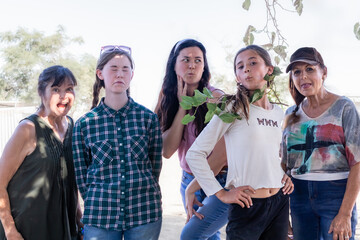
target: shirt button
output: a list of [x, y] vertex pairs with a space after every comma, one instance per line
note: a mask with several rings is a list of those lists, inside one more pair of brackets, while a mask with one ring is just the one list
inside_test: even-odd
[[122, 146], [124, 144], [120, 143], [119, 146]]
[[120, 128], [117, 128], [118, 131], [120, 131]]
[[121, 207], [121, 211], [124, 211], [123, 207], [122, 209]]
[[124, 174], [123, 176], [122, 174], [122, 178], [125, 178]]
[[125, 192], [121, 192], [122, 196], [124, 193]]
[[121, 160], [121, 163], [124, 163], [124, 160]]

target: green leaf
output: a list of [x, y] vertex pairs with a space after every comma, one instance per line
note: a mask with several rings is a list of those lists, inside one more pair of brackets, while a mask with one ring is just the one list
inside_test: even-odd
[[279, 65], [280, 61], [280, 60], [279, 56], [275, 56], [274, 60], [275, 60], [276, 65]]
[[214, 112], [217, 116], [218, 115], [222, 112], [222, 109], [217, 106]]
[[250, 103], [253, 103], [257, 101], [262, 98], [265, 92], [267, 86], [265, 84], [264, 87], [261, 89], [257, 89], [255, 90], [253, 95], [252, 95]]
[[254, 92], [254, 94], [252, 95], [250, 103], [253, 103], [262, 98], [263, 94], [260, 89], [256, 89]]
[[251, 33], [256, 31], [256, 29], [251, 25], [249, 25], [243, 38], [243, 41], [246, 46], [250, 45], [252, 41], [253, 42], [254, 40], [254, 35]]
[[251, 46], [254, 42], [254, 36], [251, 32], [250, 34], [250, 44]]
[[209, 111], [215, 111], [216, 107], [217, 107], [216, 103], [208, 103], [206, 104]]
[[182, 102], [181, 100], [180, 105], [183, 109], [188, 110], [192, 108], [193, 106], [193, 98], [188, 96], [182, 96], [181, 99], [182, 97]]
[[182, 101], [181, 103], [180, 101], [180, 106], [185, 110], [190, 110], [192, 108], [192, 104], [186, 101]]
[[267, 81], [271, 81], [273, 78], [273, 76], [268, 74], [267, 73], [264, 77], [264, 80]]
[[273, 48], [276, 54], [277, 53], [285, 62], [287, 54], [286, 51], [286, 46], [280, 45], [278, 45]]
[[227, 98], [225, 97], [224, 96], [221, 100], [221, 104], [220, 108], [223, 112], [225, 110]]
[[269, 43], [268, 44], [260, 45], [267, 50], [269, 50], [273, 48], [273, 44]]
[[194, 115], [186, 114], [183, 118], [181, 122], [182, 122], [183, 125], [186, 125], [191, 122], [195, 119], [195, 116]]
[[272, 75], [278, 76], [281, 75], [282, 72], [280, 68], [276, 66], [275, 65]]
[[204, 123], [207, 123], [211, 120], [215, 113], [214, 111], [208, 111], [205, 116], [205, 120]]
[[358, 21], [354, 26], [354, 33], [357, 39], [360, 40], [360, 24]]
[[302, 0], [296, 0], [293, 5], [294, 5], [295, 8], [299, 16], [302, 14], [303, 8]]
[[245, 0], [242, 5], [243, 9], [247, 10], [248, 11], [251, 4], [251, 0]]
[[228, 123], [232, 123], [236, 118], [237, 120], [237, 115], [236, 115], [232, 113], [224, 113], [220, 115], [219, 116], [219, 117], [223, 122]]
[[214, 98], [212, 94], [212, 93], [208, 88], [204, 87], [203, 91], [203, 95], [204, 94], [209, 98], [211, 99]]
[[201, 105], [206, 102], [207, 98], [207, 96], [199, 91], [200, 90], [195, 90], [195, 95], [193, 97], [193, 106], [195, 106], [196, 107]]
[[271, 32], [271, 42], [273, 45], [275, 40], [276, 34], [275, 32]]

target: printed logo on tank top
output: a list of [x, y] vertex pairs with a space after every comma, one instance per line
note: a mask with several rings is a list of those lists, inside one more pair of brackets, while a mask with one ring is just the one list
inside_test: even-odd
[[267, 126], [278, 127], [278, 122], [273, 120], [264, 118], [262, 119], [257, 118], [258, 124], [259, 125]]

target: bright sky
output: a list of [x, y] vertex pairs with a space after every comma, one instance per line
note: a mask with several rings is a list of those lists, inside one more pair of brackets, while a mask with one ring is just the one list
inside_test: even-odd
[[[225, 61], [226, 51], [235, 52], [243, 46], [242, 39], [248, 25], [252, 25], [259, 29], [264, 27], [266, 15], [264, 1], [254, 0], [248, 12], [241, 8], [243, 0], [106, 0], [99, 1], [91, 0], [32, 0], [1, 0], [2, 13], [0, 15], [0, 32], [9, 31], [15, 31], [20, 25], [30, 30], [36, 29], [49, 34], [55, 33], [58, 25], [63, 25], [68, 35], [72, 37], [81, 36], [85, 42], [82, 46], [72, 46], [68, 49], [76, 54], [89, 53], [97, 57], [101, 46], [111, 44], [126, 45], [132, 48], [136, 68], [131, 87], [131, 94], [135, 100], [151, 109], [154, 108], [164, 74], [167, 58], [173, 45], [179, 40], [186, 38], [194, 38], [202, 42], [207, 49], [211, 73], [226, 74], [232, 79], [233, 75], [232, 64]], [[360, 41], [356, 39], [353, 30], [354, 24], [360, 21], [360, 0], [341, 1], [337, 0], [314, 0], [304, 2], [304, 10], [302, 16], [284, 11], [278, 10], [278, 24], [289, 45], [289, 54], [304, 46], [314, 46], [321, 53], [328, 68], [327, 86], [336, 93], [351, 96], [360, 95], [359, 85], [360, 77]], [[289, 6], [290, 0], [280, 0], [285, 6]], [[255, 44], [263, 44], [267, 42], [256, 41]], [[283, 72], [286, 67], [281, 65]]]

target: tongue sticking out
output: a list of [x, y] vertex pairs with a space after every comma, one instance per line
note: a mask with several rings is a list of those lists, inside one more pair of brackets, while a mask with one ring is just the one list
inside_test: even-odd
[[65, 108], [66, 106], [66, 104], [62, 104], [61, 103], [57, 104], [57, 107], [60, 108]]
[[310, 84], [304, 84], [303, 83], [302, 88], [308, 88], [312, 85]]

